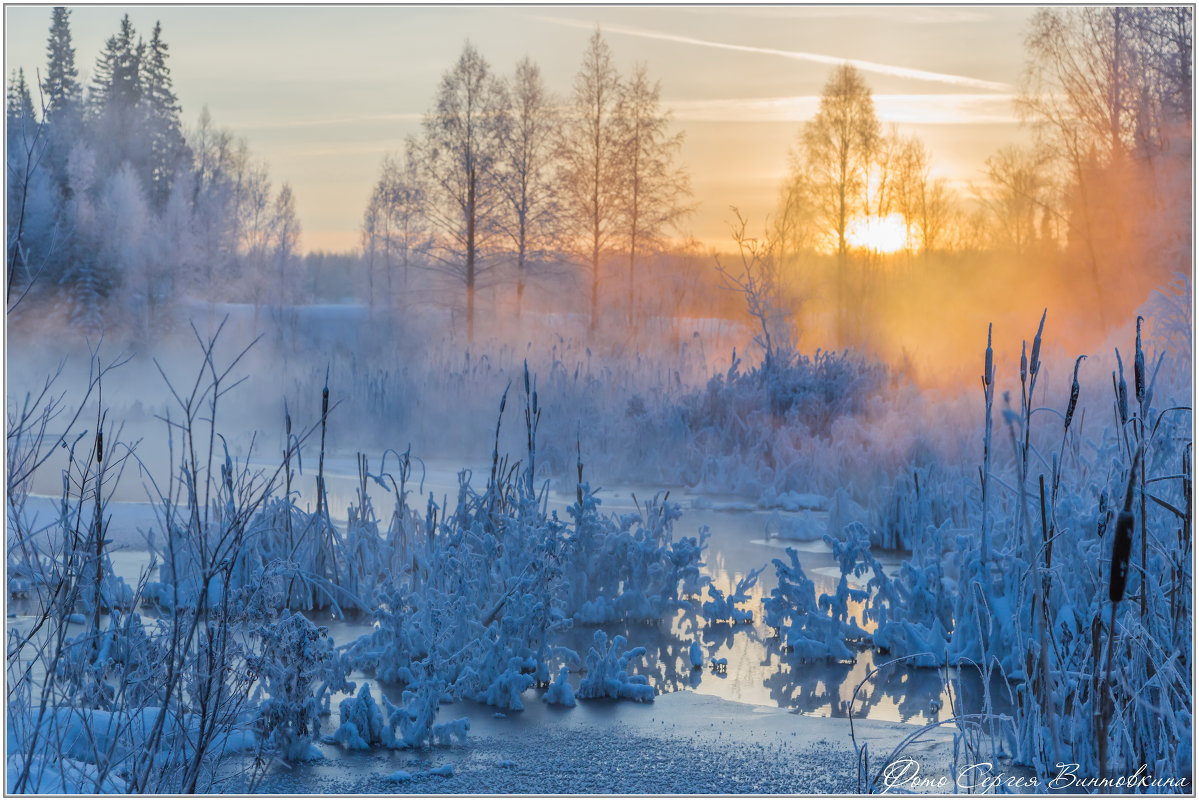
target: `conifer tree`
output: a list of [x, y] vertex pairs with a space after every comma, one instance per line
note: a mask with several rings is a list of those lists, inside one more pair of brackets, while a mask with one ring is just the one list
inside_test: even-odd
[[47, 43], [47, 63], [45, 77], [41, 85], [46, 127], [46, 167], [61, 194], [67, 190], [66, 165], [72, 144], [82, 135], [82, 89], [79, 82], [69, 21], [70, 11], [64, 7], [54, 7], [52, 14], [52, 20]]
[[36, 114], [23, 68], [19, 68], [12, 73], [6, 96], [6, 116], [9, 137], [20, 136], [24, 135], [28, 126], [36, 123]]
[[155, 208], [161, 208], [168, 198], [177, 173], [191, 157], [182, 132], [180, 117], [181, 110], [174, 92], [169, 68], [167, 64], [168, 48], [161, 35], [161, 24], [156, 22], [149, 45], [146, 49], [140, 65], [140, 97], [144, 127], [143, 135], [147, 151], [144, 155], [148, 166], [147, 185], [151, 202]]
[[25, 238], [27, 202], [30, 185], [40, 152], [36, 114], [23, 69], [18, 69], [12, 74], [6, 94], [7, 153], [7, 199], [8, 209], [6, 235], [6, 244], [8, 255], [8, 296], [11, 300], [13, 287], [19, 279], [18, 273], [27, 273], [27, 245]]
[[104, 49], [98, 59], [88, 97], [88, 115], [92, 123], [99, 169], [106, 174], [112, 172], [124, 161], [140, 162], [139, 155], [144, 153], [144, 133], [141, 98], [142, 94], [141, 69], [145, 46], [137, 37], [128, 15], [124, 15], [118, 33], [107, 40]]
[[69, 23], [70, 10], [60, 6], [53, 9], [51, 26], [47, 46], [47, 71], [42, 86], [47, 117], [54, 124], [59, 124], [64, 117], [78, 118], [81, 93], [75, 61], [75, 50], [73, 46]]

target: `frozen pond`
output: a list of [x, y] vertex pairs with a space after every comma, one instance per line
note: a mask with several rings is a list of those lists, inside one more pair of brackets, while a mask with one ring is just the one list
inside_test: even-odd
[[[761, 603], [776, 583], [771, 559], [784, 557], [787, 546], [799, 550], [806, 574], [815, 582], [817, 593], [834, 591], [840, 575], [828, 547], [821, 541], [791, 541], [768, 536], [782, 518], [819, 517], [821, 513], [753, 509], [744, 504], [710, 499], [675, 490], [670, 497], [684, 512], [674, 527], [676, 537], [693, 536], [704, 526], [710, 531], [705, 569], [717, 587], [727, 591], [752, 570], [767, 566], [751, 593], [754, 622], [746, 625], [707, 624], [696, 608], [655, 624], [602, 625], [608, 635], [625, 634], [630, 646], [648, 649], [636, 672], [647, 675], [659, 694], [683, 690], [754, 706], [779, 708], [805, 715], [840, 718], [850, 715], [883, 721], [922, 724], [949, 716], [952, 703], [945, 679], [960, 680], [966, 707], [979, 695], [979, 681], [971, 674], [887, 665], [868, 678], [875, 666], [888, 660], [864, 649], [853, 663], [801, 661], [781, 651], [771, 629], [761, 623]], [[142, 533], [155, 527], [153, 509], [145, 502], [134, 502], [126, 489], [121, 501], [110, 505], [113, 567], [132, 587], [150, 562]], [[449, 464], [430, 463], [415, 469], [412, 504], [421, 509], [430, 492], [439, 505], [457, 495], [459, 469]], [[334, 521], [343, 525], [346, 507], [355, 501], [357, 481], [354, 460], [333, 458], [326, 461], [327, 491]], [[600, 490], [601, 510], [610, 513], [632, 512], [655, 493], [647, 487], [617, 487]], [[315, 617], [341, 646], [370, 630], [369, 621]], [[697, 640], [709, 657], [727, 659], [727, 673], [691, 669], [687, 648]], [[597, 627], [579, 625], [565, 635], [565, 645], [584, 655]], [[391, 499], [373, 482], [367, 486], [381, 519], [390, 514]], [[563, 515], [573, 497], [550, 491], [549, 507]], [[315, 479], [308, 474], [295, 481], [302, 498], [311, 496]], [[875, 554], [889, 570], [897, 567], [903, 554], [880, 552]], [[486, 469], [476, 468], [471, 482], [477, 488], [486, 481]], [[997, 704], [1001, 702], [1003, 688], [993, 688]], [[36, 498], [31, 503], [51, 504], [50, 498]], [[384, 687], [383, 691], [398, 697], [398, 689]]]
[[[847, 717], [852, 713], [859, 740], [871, 742], [871, 755], [887, 751], [917, 726], [950, 717], [954, 706], [976, 708], [980, 684], [972, 675], [894, 665], [875, 666], [887, 660], [866, 649], [851, 663], [799, 660], [782, 651], [771, 630], [761, 623], [761, 603], [776, 583], [772, 561], [794, 546], [818, 592], [833, 592], [840, 574], [824, 542], [783, 540], [769, 535], [783, 523], [802, 518], [806, 526], [823, 523], [820, 512], [763, 510], [733, 499], [714, 499], [676, 490], [669, 496], [683, 511], [674, 529], [676, 539], [709, 529], [705, 572], [726, 592], [751, 571], [766, 566], [751, 594], [752, 624], [708, 624], [694, 607], [655, 624], [604, 625], [607, 635], [625, 634], [629, 647], [643, 646], [647, 653], [630, 667], [647, 678], [658, 694], [654, 704], [590, 700], [568, 710], [540, 702], [540, 688], [524, 691], [524, 710], [503, 712], [468, 700], [442, 706], [442, 721], [468, 716], [472, 730], [466, 745], [406, 751], [345, 752], [339, 745], [319, 744], [324, 760], [273, 769], [257, 789], [270, 793], [331, 793], [802, 792], [852, 793], [857, 785]], [[110, 505], [110, 554], [115, 572], [134, 587], [151, 563], [146, 534], [157, 528], [153, 506], [135, 499], [139, 488], [132, 481]], [[409, 503], [421, 509], [431, 492], [437, 504], [453, 503], [458, 490], [458, 469], [448, 464], [428, 464], [415, 476]], [[334, 522], [344, 525], [346, 506], [355, 502], [358, 483], [353, 459], [329, 459], [326, 463], [327, 492]], [[630, 513], [655, 494], [649, 487], [613, 487], [599, 491], [604, 513]], [[320, 614], [312, 616], [341, 646], [372, 630], [368, 616], [346, 619]], [[698, 641], [708, 657], [727, 660], [727, 672], [691, 669], [688, 648]], [[930, 733], [927, 757], [945, 762], [954, 727], [946, 726]], [[584, 655], [597, 627], [579, 625], [564, 634], [562, 644]], [[399, 703], [402, 689], [354, 672], [349, 679]], [[454, 776], [395, 782], [387, 777], [399, 770], [417, 774], [453, 763]], [[372, 482], [367, 486], [380, 519], [391, 513], [391, 498]], [[301, 505], [311, 505], [315, 479], [308, 474], [295, 481]], [[52, 520], [56, 501], [47, 495], [30, 499], [30, 507]], [[551, 491], [546, 502], [562, 516], [573, 496]], [[323, 734], [338, 727], [338, 706], [345, 696], [334, 696]], [[903, 554], [875, 553], [888, 570], [896, 568]], [[10, 625], [22, 626], [19, 602], [10, 605]], [[486, 482], [486, 470], [473, 471], [475, 489]], [[956, 682], [951, 701], [947, 680]]]

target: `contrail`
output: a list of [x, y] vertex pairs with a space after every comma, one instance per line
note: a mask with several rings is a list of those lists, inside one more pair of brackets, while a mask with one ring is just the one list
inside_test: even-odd
[[[1019, 119], [1012, 105], [1015, 96], [1008, 94], [874, 94], [873, 98], [880, 122], [920, 124], [1015, 124]], [[677, 121], [756, 122], [799, 122], [811, 117], [819, 107], [820, 97], [815, 95], [750, 98], [715, 98], [700, 100], [665, 101]]]
[[[987, 81], [963, 76], [928, 71], [849, 58], [844, 58], [812, 53], [734, 44], [620, 26], [603, 25], [601, 29], [608, 32], [643, 38], [680, 43], [727, 50], [777, 56], [793, 60], [832, 65], [849, 64], [865, 72], [995, 91], [1010, 91], [1012, 87], [1004, 83]], [[535, 19], [566, 26], [591, 29], [596, 25], [584, 21], [544, 16], [534, 16]]]

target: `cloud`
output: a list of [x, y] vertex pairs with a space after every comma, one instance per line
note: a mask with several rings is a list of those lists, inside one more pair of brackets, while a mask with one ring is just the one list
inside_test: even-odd
[[[1002, 92], [1013, 89], [1009, 84], [989, 81], [963, 76], [929, 71], [856, 59], [839, 57], [813, 53], [720, 42], [623, 26], [604, 25], [604, 32], [657, 40], [742, 52], [776, 56], [793, 60], [832, 65], [849, 64], [867, 73]], [[595, 28], [594, 24], [586, 21], [543, 16], [533, 17], [554, 24], [587, 29]]]
[[[885, 123], [925, 124], [1013, 124], [1019, 121], [1012, 106], [1013, 94], [875, 94], [874, 101], [879, 119]], [[820, 98], [815, 95], [756, 98], [725, 98], [672, 101], [665, 103], [673, 111], [675, 120], [681, 122], [801, 122], [812, 117], [817, 111]]]

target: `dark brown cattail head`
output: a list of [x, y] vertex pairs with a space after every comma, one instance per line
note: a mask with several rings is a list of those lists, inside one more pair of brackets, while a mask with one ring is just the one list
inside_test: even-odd
[[1128, 397], [1128, 391], [1127, 384], [1124, 373], [1122, 358], [1118, 349], [1115, 350], [1116, 354], [1118, 370], [1118, 374], [1113, 374], [1117, 398], [1117, 406], [1121, 425], [1126, 424], [1129, 418]]
[[1039, 372], [1040, 364], [1040, 353], [1042, 342], [1043, 330], [1047, 315], [1047, 309], [1044, 309], [1036, 334], [1034, 338], [1031, 352], [1029, 369], [1034, 379]]
[[97, 464], [103, 463], [103, 447], [104, 449], [103, 435], [103, 431], [98, 431], [96, 435], [96, 460]]
[[1064, 428], [1068, 431], [1075, 413], [1080, 392], [1080, 387], [1078, 379], [1078, 374], [1080, 363], [1087, 357], [1083, 355], [1077, 358], [1075, 363], [1069, 399], [1064, 421]]
[[1143, 317], [1138, 316], [1136, 326], [1136, 346], [1134, 360], [1134, 377], [1136, 398], [1139, 404], [1144, 404], [1146, 388], [1146, 369], [1144, 353], [1142, 347], [1142, 331]]
[[1128, 511], [1121, 511], [1117, 517], [1112, 549], [1109, 588], [1109, 600], [1113, 603], [1118, 603], [1123, 600], [1126, 586], [1134, 525], [1135, 521], [1133, 514]]
[[1109, 598], [1114, 604], [1124, 599], [1135, 519], [1132, 510], [1136, 484], [1136, 476], [1141, 463], [1141, 452], [1139, 448], [1134, 454], [1132, 465], [1129, 473], [1127, 486], [1122, 509], [1117, 516], [1112, 548], [1109, 589]]
[[327, 417], [329, 406], [329, 391], [328, 386], [324, 386], [322, 390], [322, 418]]
[[994, 377], [994, 367], [992, 341], [992, 324], [988, 324], [988, 336], [985, 357], [983, 382], [985, 386], [989, 386], [993, 383]]

